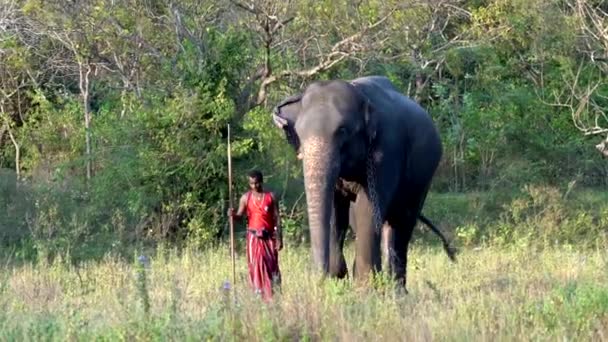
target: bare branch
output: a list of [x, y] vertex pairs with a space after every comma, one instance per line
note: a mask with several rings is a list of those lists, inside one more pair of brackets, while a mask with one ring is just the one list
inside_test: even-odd
[[21, 166], [20, 163], [20, 146], [15, 137], [13, 133], [11, 128], [11, 124], [9, 120], [8, 115], [6, 115], [5, 109], [3, 103], [0, 103], [0, 114], [3, 120], [2, 132], [7, 132], [11, 141], [13, 144], [15, 151], [15, 170], [18, 181], [20, 178], [20, 170]]
[[14, 0], [7, 1], [3, 1], [0, 5], [0, 32], [4, 35], [0, 35], [0, 39], [6, 39], [14, 34], [13, 32], [17, 22], [18, 11]]
[[250, 3], [249, 5], [243, 4], [242, 2], [234, 0], [229, 1], [234, 4], [236, 6], [244, 10], [253, 14], [259, 14], [259, 12], [256, 8], [254, 3]]
[[365, 48], [357, 42], [368, 32], [378, 27], [388, 19], [395, 11], [390, 11], [389, 13], [377, 21], [365, 27], [360, 31], [353, 34], [335, 43], [331, 48], [329, 53], [325, 54], [317, 65], [304, 70], [285, 70], [275, 75], [267, 75], [263, 79], [255, 103], [256, 106], [262, 105], [265, 101], [267, 97], [267, 89], [269, 85], [280, 79], [291, 77], [296, 77], [308, 79], [321, 72], [326, 71], [347, 58], [354, 56], [358, 52], [362, 51]]
[[276, 32], [281, 29], [285, 27], [287, 24], [295, 19], [295, 16], [291, 16], [293, 17], [290, 17], [281, 21], [277, 20], [276, 17], [274, 18], [276, 22], [271, 31], [272, 33]]
[[[348, 58], [357, 59], [357, 54], [366, 51], [372, 51], [373, 47], [386, 41], [385, 37], [372, 38], [371, 32], [383, 25], [394, 12], [394, 10], [389, 10], [386, 15], [371, 24], [365, 25], [355, 32], [347, 35], [329, 46], [325, 45], [330, 36], [327, 32], [320, 34], [314, 34], [308, 37], [298, 37], [303, 41], [295, 46], [295, 52], [301, 56], [302, 68], [274, 71], [271, 64], [271, 55], [286, 46], [288, 42], [299, 41], [291, 36], [283, 38], [281, 36], [286, 26], [295, 20], [295, 16], [288, 14], [291, 10], [289, 4], [260, 0], [256, 1], [230, 0], [233, 5], [253, 15], [255, 22], [254, 30], [258, 32], [263, 48], [263, 63], [248, 80], [239, 96], [240, 102], [238, 111], [241, 116], [254, 107], [264, 104], [268, 96], [268, 88], [277, 81], [290, 78], [308, 79], [335, 66]], [[341, 31], [340, 27], [335, 27], [332, 31], [337, 34]], [[253, 84], [258, 84], [258, 90], [253, 92]], [[310, 59], [315, 62], [309, 63]]]
[[[595, 103], [592, 98], [597, 90], [603, 83], [602, 79], [592, 84], [584, 86], [579, 85], [584, 60], [579, 65], [575, 74], [562, 76], [563, 81], [566, 86], [560, 93], [553, 92], [553, 102], [548, 102], [537, 92], [541, 101], [545, 104], [554, 107], [560, 107], [569, 110], [571, 115], [574, 126], [585, 135], [591, 135], [602, 134], [608, 132], [608, 128], [601, 126], [608, 124], [608, 120], [602, 110], [600, 106]], [[590, 114], [594, 114], [593, 125], [586, 123], [589, 119], [585, 120]]]
[[[595, 102], [595, 98], [605, 98], [597, 93], [598, 87], [607, 85], [604, 74], [608, 71], [608, 15], [599, 5], [595, 5], [585, 0], [568, 0], [566, 4], [579, 23], [580, 38], [585, 47], [581, 50], [589, 59], [590, 63], [585, 60], [581, 60], [577, 70], [569, 75], [562, 75], [566, 87], [559, 93], [552, 93], [553, 101], [547, 101], [542, 96], [538, 97], [547, 105], [569, 109], [574, 126], [586, 136], [604, 134], [608, 133], [608, 118], [603, 107]], [[584, 64], [597, 69], [600, 74], [595, 81], [587, 81], [586, 84], [581, 84], [581, 75]], [[596, 146], [603, 156], [608, 157], [608, 138]]]
[[595, 6], [584, 0], [571, 0], [568, 4], [570, 8], [574, 11], [579, 20], [581, 33], [583, 33], [582, 37], [588, 48], [587, 52], [592, 62], [597, 63], [606, 72], [608, 72], [608, 13], [602, 10], [599, 4]]
[[607, 138], [595, 146], [597, 150], [601, 153], [604, 158], [608, 157], [608, 136]]

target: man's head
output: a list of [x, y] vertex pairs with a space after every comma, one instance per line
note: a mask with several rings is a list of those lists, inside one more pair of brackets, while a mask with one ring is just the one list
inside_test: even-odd
[[257, 191], [262, 191], [263, 179], [263, 174], [258, 170], [253, 170], [248, 173], [248, 178], [250, 189]]

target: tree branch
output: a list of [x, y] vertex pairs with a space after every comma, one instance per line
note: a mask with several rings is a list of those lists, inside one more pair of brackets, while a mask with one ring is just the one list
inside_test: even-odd
[[[365, 27], [360, 31], [348, 36], [333, 44], [328, 53], [324, 54], [320, 53], [322, 56], [320, 61], [315, 65], [306, 69], [300, 70], [285, 70], [272, 75], [270, 63], [270, 44], [266, 45], [265, 66], [265, 71], [261, 79], [260, 87], [255, 101], [246, 109], [249, 110], [263, 104], [267, 98], [269, 86], [278, 81], [290, 77], [297, 77], [307, 79], [311, 78], [319, 73], [330, 69], [347, 58], [351, 58], [357, 53], [362, 51], [366, 48], [358, 43], [367, 33], [383, 24], [394, 12], [392, 9], [388, 14], [375, 22]], [[290, 22], [294, 18], [288, 18], [282, 22]], [[267, 33], [272, 37], [271, 31]], [[271, 43], [272, 39], [267, 42]]]

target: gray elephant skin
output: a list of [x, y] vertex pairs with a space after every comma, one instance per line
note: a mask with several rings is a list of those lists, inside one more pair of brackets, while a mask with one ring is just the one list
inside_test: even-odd
[[[354, 279], [367, 280], [370, 274], [381, 270], [381, 230], [383, 225], [389, 238], [387, 242], [389, 272], [405, 287], [408, 247], [418, 218], [442, 238], [448, 255], [453, 259], [454, 252], [443, 235], [421, 213], [432, 179], [442, 156], [442, 143], [432, 119], [422, 107], [401, 93], [385, 76], [367, 76], [348, 81], [344, 80], [316, 81], [308, 85], [302, 93], [287, 98], [275, 107], [272, 118], [275, 124], [284, 130], [287, 140], [296, 150], [298, 158], [302, 160], [312, 252], [314, 263], [324, 274], [341, 278], [349, 275], [343, 252], [344, 239], [349, 225], [349, 216], [356, 224], [355, 254], [353, 273]], [[351, 201], [353, 209], [349, 215]]]

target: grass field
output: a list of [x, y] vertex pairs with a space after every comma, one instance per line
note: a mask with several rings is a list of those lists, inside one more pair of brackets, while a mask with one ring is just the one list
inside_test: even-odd
[[[231, 277], [231, 262], [226, 248], [203, 252], [187, 251], [180, 253], [162, 250], [151, 256], [149, 267], [143, 271], [138, 262], [109, 257], [101, 261], [83, 263], [76, 266], [58, 260], [50, 264], [18, 264], [7, 262], [0, 270], [0, 340], [243, 340], [342, 340], [355, 341], [396, 340], [423, 341], [438, 340], [459, 341], [482, 340], [608, 340], [608, 255], [602, 250], [579, 251], [567, 246], [534, 251], [527, 248], [483, 248], [462, 250], [455, 264], [450, 262], [442, 250], [415, 244], [411, 250], [408, 279], [408, 294], [397, 292], [385, 278], [379, 276], [372, 291], [355, 286], [349, 281], [327, 281], [321, 284], [310, 270], [308, 249], [286, 247], [280, 257], [283, 279], [282, 293], [270, 304], [264, 305], [250, 294], [245, 282], [245, 262], [241, 254], [237, 261], [237, 281], [231, 293], [222, 290], [222, 283]], [[352, 260], [352, 250], [348, 249], [348, 261]]]

